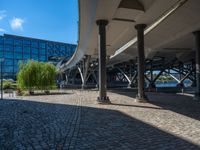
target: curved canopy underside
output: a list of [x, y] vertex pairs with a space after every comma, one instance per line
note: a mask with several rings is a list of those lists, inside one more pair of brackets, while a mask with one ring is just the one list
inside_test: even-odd
[[146, 58], [152, 58], [156, 56], [167, 57], [167, 58], [176, 57], [181, 61], [187, 61], [194, 58], [194, 50], [195, 48], [194, 39], [192, 32], [200, 29], [200, 0], [79, 0], [79, 41], [77, 49], [70, 61], [61, 66], [62, 70], [70, 68], [74, 66], [82, 59], [84, 55], [90, 55], [94, 59], [98, 57], [98, 39], [97, 41], [98, 36], [96, 20], [105, 19], [109, 21], [106, 29], [107, 55], [110, 56], [109, 65], [115, 64], [137, 58], [137, 42], [135, 24], [147, 24], [147, 27], [145, 31], [145, 52]]

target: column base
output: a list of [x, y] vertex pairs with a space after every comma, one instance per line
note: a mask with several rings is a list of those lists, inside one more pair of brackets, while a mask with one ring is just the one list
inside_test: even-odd
[[82, 83], [81, 88], [83, 91], [86, 87], [85, 83], [84, 86]]
[[133, 86], [132, 82], [131, 84], [130, 82], [127, 87], [128, 88], [132, 88]]
[[135, 99], [135, 102], [144, 103], [148, 103], [149, 100], [148, 99], [146, 96], [142, 97], [140, 97], [137, 95]]
[[126, 87], [129, 89], [133, 88], [129, 85]]
[[97, 100], [98, 104], [111, 104], [109, 97], [97, 97]]

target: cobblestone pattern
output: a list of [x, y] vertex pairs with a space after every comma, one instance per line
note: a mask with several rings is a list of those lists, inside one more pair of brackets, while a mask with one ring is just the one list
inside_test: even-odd
[[[17, 100], [8, 100], [0, 101], [0, 150], [57, 150], [70, 149], [74, 147], [75, 139], [78, 133], [78, 129], [80, 122], [80, 99], [70, 97], [71, 102], [65, 102], [66, 96], [58, 96], [54, 96], [48, 97], [43, 96], [39, 97], [29, 97], [29, 100], [23, 100], [25, 101]], [[64, 103], [68, 103], [68, 105], [58, 104], [56, 103], [61, 102]], [[54, 104], [46, 102], [51, 102], [54, 101]], [[36, 101], [44, 102], [43, 103], [35, 102]], [[32, 99], [36, 99], [35, 101], [31, 101]], [[58, 97], [58, 102], [55, 101]]]
[[[150, 100], [151, 103], [136, 103], [132, 97], [135, 95], [124, 93], [107, 93], [110, 97], [112, 104], [110, 105], [96, 105], [95, 100], [98, 92], [83, 92], [83, 95], [85, 95], [82, 111], [80, 128], [80, 132], [77, 141], [77, 149], [120, 149], [140, 149], [140, 150], [144, 149], [149, 150], [149, 149], [156, 150], [154, 149], [177, 150], [196, 150], [200, 149], [200, 121], [191, 117], [178, 113], [167, 108], [162, 107], [159, 105], [155, 105], [167, 101], [170, 105], [170, 98], [172, 101], [179, 100], [174, 107], [183, 107], [192, 106], [188, 104], [195, 103], [196, 107], [190, 109], [196, 113], [200, 114], [200, 111], [197, 112], [197, 107], [200, 103], [196, 103], [189, 98], [189, 103], [183, 103], [183, 101], [188, 100], [188, 97], [170, 95], [166, 94], [149, 94]], [[184, 111], [188, 112], [188, 109]]]
[[108, 95], [113, 103], [109, 105], [100, 105], [96, 103], [98, 91], [76, 91], [67, 91], [68, 94], [62, 95], [42, 96], [24, 97], [23, 100], [8, 100], [0, 101], [0, 150], [75, 150], [87, 149], [91, 150], [95, 149], [100, 150], [130, 150], [135, 149], [144, 150], [142, 149], [151, 150], [196, 150], [200, 149], [200, 102], [193, 101], [191, 97], [171, 94], [148, 94], [151, 103], [136, 103], [133, 97], [135, 97], [134, 92], [109, 92]]

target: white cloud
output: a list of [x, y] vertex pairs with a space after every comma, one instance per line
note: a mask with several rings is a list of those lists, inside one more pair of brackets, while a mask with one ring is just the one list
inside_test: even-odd
[[1, 28], [0, 27], [0, 32], [5, 32], [5, 29]]
[[4, 10], [0, 10], [0, 20], [4, 19], [6, 16], [6, 11]]
[[19, 30], [23, 31], [23, 26], [24, 20], [20, 18], [16, 18], [14, 17], [10, 22], [10, 27], [14, 30]]

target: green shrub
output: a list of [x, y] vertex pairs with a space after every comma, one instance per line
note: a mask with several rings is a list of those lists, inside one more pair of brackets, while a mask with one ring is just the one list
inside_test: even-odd
[[29, 91], [29, 93], [33, 93], [34, 90], [43, 90], [47, 91], [47, 90], [51, 89], [51, 87], [55, 86], [55, 83], [56, 69], [54, 65], [47, 63], [34, 61], [30, 61], [26, 64], [22, 64], [21, 63], [19, 72], [17, 76], [17, 84], [18, 88], [24, 90], [24, 89], [28, 89]]
[[13, 89], [13, 86], [11, 81], [3, 81], [3, 87], [4, 91], [6, 89]]

